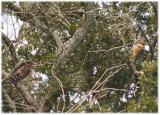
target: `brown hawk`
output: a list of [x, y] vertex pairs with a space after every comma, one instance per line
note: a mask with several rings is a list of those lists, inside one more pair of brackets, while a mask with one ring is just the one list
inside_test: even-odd
[[133, 63], [135, 63], [136, 60], [139, 55], [143, 50], [145, 45], [145, 43], [143, 39], [138, 39], [133, 45], [131, 51], [130, 61]]
[[24, 62], [15, 67], [11, 73], [9, 79], [12, 83], [15, 83], [27, 77], [30, 73], [32, 65], [32, 62], [28, 60]]
[[136, 70], [135, 66], [134, 65], [137, 58], [141, 53], [144, 49], [145, 45], [145, 43], [144, 39], [140, 39], [136, 40], [136, 41], [133, 45], [131, 51], [130, 60], [132, 69]]

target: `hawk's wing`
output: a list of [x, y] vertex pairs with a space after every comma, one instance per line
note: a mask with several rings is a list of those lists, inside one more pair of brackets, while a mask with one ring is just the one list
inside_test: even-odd
[[28, 76], [30, 72], [32, 64], [30, 63], [23, 63], [25, 62], [22, 63], [14, 68], [9, 79], [11, 81], [14, 83], [16, 83], [16, 82], [21, 80]]

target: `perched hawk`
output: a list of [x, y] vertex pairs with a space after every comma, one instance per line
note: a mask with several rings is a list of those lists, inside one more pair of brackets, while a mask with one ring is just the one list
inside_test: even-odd
[[133, 45], [131, 51], [130, 60], [132, 68], [132, 69], [136, 70], [135, 66], [134, 65], [138, 56], [139, 56], [144, 49], [145, 45], [145, 43], [144, 39], [140, 39], [136, 40], [136, 41]]
[[143, 39], [138, 39], [133, 45], [131, 51], [130, 61], [133, 63], [135, 63], [136, 60], [139, 55], [143, 50], [145, 45], [145, 43]]
[[16, 83], [16, 82], [21, 80], [27, 77], [30, 73], [32, 65], [32, 62], [28, 60], [24, 62], [14, 68], [10, 75], [11, 75], [9, 78], [9, 79], [12, 83]]

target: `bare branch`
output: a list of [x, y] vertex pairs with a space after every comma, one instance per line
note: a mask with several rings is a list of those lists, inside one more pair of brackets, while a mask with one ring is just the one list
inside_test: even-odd
[[157, 14], [158, 6], [158, 2], [150, 2], [151, 6], [152, 5], [154, 13], [155, 13], [155, 21], [157, 25], [158, 19], [158, 12]]
[[[12, 103], [16, 105], [16, 109], [17, 108], [30, 109], [28, 110], [35, 109], [33, 107], [28, 105], [16, 102], [14, 102]], [[9, 102], [7, 100], [3, 100], [5, 102]], [[3, 106], [5, 106], [4, 104]]]
[[58, 31], [55, 30], [53, 34], [53, 36], [55, 40], [58, 47], [58, 51], [57, 56], [59, 56], [63, 51], [63, 44], [61, 40], [58, 35]]
[[63, 104], [62, 111], [63, 113], [65, 106], [65, 100], [66, 102], [65, 95], [63, 85], [60, 79], [55, 75], [53, 70], [54, 68], [54, 66], [52, 66], [52, 75], [58, 82], [60, 86], [62, 93]]
[[[80, 100], [79, 101], [79, 102], [69, 109], [67, 112], [72, 112], [76, 110], [87, 98], [89, 95], [93, 94], [94, 91], [97, 91], [95, 90], [110, 78], [116, 73], [120, 71], [119, 70], [121, 70], [123, 66], [127, 65], [125, 64], [120, 64], [122, 65], [115, 66], [105, 70], [105, 71], [102, 75], [98, 81], [97, 79], [97, 81], [93, 87], [92, 87], [90, 91], [88, 91], [88, 93]], [[104, 81], [100, 82], [103, 77], [106, 73], [108, 71], [114, 69], [114, 68], [118, 68], [118, 70], [114, 71], [116, 72], [114, 72], [105, 79]]]
[[[41, 112], [37, 110], [39, 110], [39, 106], [38, 105], [32, 98], [28, 90], [20, 80], [19, 82], [16, 83], [18, 84], [14, 84], [17, 90], [19, 91], [23, 98], [26, 102], [28, 105], [32, 106], [34, 111], [39, 112]], [[6, 75], [8, 74], [3, 74], [4, 79], [5, 78], [9, 78], [9, 76], [12, 76], [12, 71], [11, 74], [5, 77], [5, 75]], [[15, 66], [17, 67], [13, 68], [14, 71], [18, 66]], [[4, 72], [2, 73], [7, 73], [5, 72]]]
[[16, 107], [14, 101], [11, 99], [6, 90], [3, 86], [2, 89], [2, 93], [5, 98], [8, 102], [9, 103], [9, 107], [10, 107], [12, 112], [17, 112], [16, 109]]
[[97, 80], [95, 84], [92, 88], [91, 90], [93, 90], [98, 84], [102, 79], [107, 72], [115, 68], [119, 68], [126, 65], [127, 64], [121, 64], [121, 65], [110, 67], [112, 68], [107, 68], [104, 72], [99, 79], [100, 80]]
[[144, 31], [145, 30], [143, 30], [141, 25], [137, 23], [137, 25], [141, 32], [144, 38], [148, 43], [149, 45], [149, 40], [146, 35]]
[[39, 106], [38, 105], [32, 98], [28, 90], [23, 84], [22, 82], [17, 82], [17, 84], [15, 84], [15, 86], [18, 90], [22, 96], [24, 100], [25, 100], [28, 105], [33, 106], [33, 110], [37, 112], [41, 112], [37, 110], [39, 110]]
[[112, 88], [105, 88], [103, 89], [99, 89], [101, 90], [92, 91], [95, 93], [108, 90], [118, 91], [122, 91], [125, 92], [130, 91], [126, 89], [122, 89]]
[[107, 52], [107, 53], [113, 50], [125, 47], [126, 46], [133, 44], [134, 43], [128, 43], [124, 45], [111, 48], [108, 50], [102, 50], [90, 51], [87, 52], [94, 52], [96, 53], [99, 52]]
[[94, 20], [92, 16], [88, 16], [88, 19], [83, 23], [82, 27], [77, 30], [72, 37], [65, 46], [63, 51], [59, 57], [58, 59], [58, 63], [62, 61], [62, 62], [66, 60], [66, 59], [75, 48], [79, 45], [81, 41], [85, 39], [86, 36], [88, 31], [90, 31], [91, 26]]
[[107, 82], [110, 77], [111, 79], [111, 77], [122, 69], [122, 67], [120, 68], [107, 77], [107, 78], [100, 83], [99, 84], [95, 89], [94, 87], [94, 92], [96, 90], [102, 85]]
[[2, 38], [4, 42], [9, 48], [9, 50], [11, 54], [12, 59], [14, 63], [15, 64], [16, 64], [18, 60], [17, 59], [16, 53], [15, 50], [15, 46], [14, 48], [13, 43], [3, 32], [2, 34]]
[[43, 111], [44, 107], [44, 106], [46, 102], [49, 98], [50, 93], [51, 95], [52, 90], [49, 88], [51, 88], [50, 84], [47, 88], [47, 94], [42, 98], [40, 102], [41, 102], [39, 111]]
[[11, 2], [8, 3], [8, 8], [13, 11], [15, 12], [19, 12], [21, 13], [16, 13], [17, 16], [23, 21], [28, 21], [29, 19], [33, 19], [33, 15], [29, 13], [24, 12], [17, 6], [13, 3]]

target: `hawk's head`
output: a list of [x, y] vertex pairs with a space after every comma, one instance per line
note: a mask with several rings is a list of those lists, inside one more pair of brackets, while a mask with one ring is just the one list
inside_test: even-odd
[[145, 45], [145, 40], [143, 39], [137, 39], [135, 42], [135, 44], [140, 44]]

